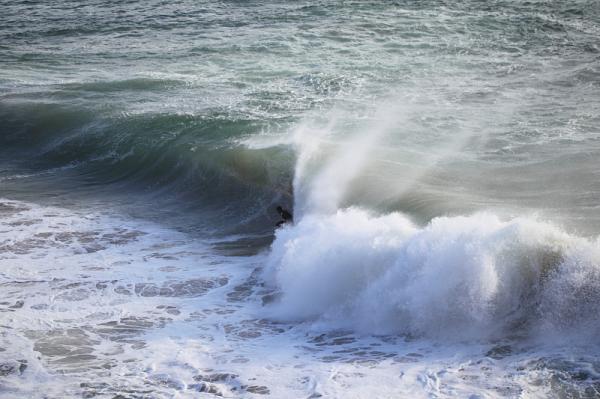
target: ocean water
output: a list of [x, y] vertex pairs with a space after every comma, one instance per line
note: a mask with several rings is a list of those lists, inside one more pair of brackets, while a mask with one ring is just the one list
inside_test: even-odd
[[[0, 1], [0, 398], [191, 398], [204, 397], [283, 398], [600, 398], [600, 4], [596, 1], [280, 1]], [[293, 211], [294, 222], [278, 227], [277, 205]]]

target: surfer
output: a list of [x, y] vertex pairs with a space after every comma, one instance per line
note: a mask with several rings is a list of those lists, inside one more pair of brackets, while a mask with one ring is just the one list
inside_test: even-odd
[[287, 210], [281, 207], [282, 206], [277, 206], [276, 210], [279, 214], [282, 220], [281, 220], [275, 225], [278, 227], [282, 226], [284, 224], [289, 223], [293, 223], [293, 217], [291, 213]]

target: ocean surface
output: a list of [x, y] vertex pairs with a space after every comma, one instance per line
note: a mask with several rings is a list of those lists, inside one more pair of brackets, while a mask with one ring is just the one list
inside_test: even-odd
[[[66, 1], [0, 0], [0, 398], [172, 398], [227, 397], [254, 398], [600, 398], [600, 2], [595, 0], [293, 1]], [[277, 205], [294, 212], [294, 222], [278, 227]]]

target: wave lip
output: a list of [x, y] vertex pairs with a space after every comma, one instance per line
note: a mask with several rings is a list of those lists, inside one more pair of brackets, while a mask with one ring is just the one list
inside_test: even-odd
[[572, 236], [552, 225], [525, 218], [503, 221], [493, 214], [481, 213], [470, 216], [435, 218], [424, 228], [418, 228], [404, 215], [396, 213], [375, 217], [358, 208], [349, 208], [328, 216], [307, 216], [296, 225], [279, 230], [272, 247], [265, 273], [267, 281], [281, 291], [281, 300], [271, 306], [272, 317], [285, 320], [313, 320], [331, 327], [349, 328], [368, 334], [399, 333], [418, 336], [470, 338], [493, 338], [511, 335], [547, 335], [553, 332], [576, 331], [592, 333], [600, 324], [597, 306], [600, 302], [600, 242]]

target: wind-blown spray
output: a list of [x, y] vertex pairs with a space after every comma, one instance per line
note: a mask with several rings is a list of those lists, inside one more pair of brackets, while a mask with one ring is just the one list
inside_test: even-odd
[[[555, 226], [528, 218], [520, 218], [504, 221], [492, 213], [481, 213], [469, 216], [435, 218], [423, 227], [416, 226], [406, 215], [395, 213], [378, 216], [357, 207], [340, 209], [349, 187], [369, 162], [373, 151], [389, 132], [406, 121], [406, 113], [394, 112], [389, 107], [380, 109], [381, 118], [361, 135], [357, 135], [336, 148], [316, 172], [309, 173], [311, 162], [318, 163], [323, 138], [305, 126], [295, 136], [299, 151], [295, 182], [296, 208], [300, 213], [295, 225], [277, 230], [265, 271], [266, 281], [281, 292], [281, 300], [270, 307], [272, 317], [285, 320], [309, 320], [323, 326], [348, 328], [367, 333], [397, 333], [428, 336], [488, 338], [555, 331], [592, 331], [600, 325], [600, 317], [594, 306], [600, 302], [600, 242], [570, 235]], [[413, 182], [425, 173], [428, 166], [454, 153], [467, 142], [473, 130], [464, 129], [426, 161], [421, 171], [411, 176]]]

